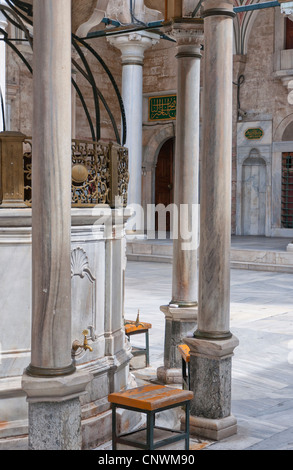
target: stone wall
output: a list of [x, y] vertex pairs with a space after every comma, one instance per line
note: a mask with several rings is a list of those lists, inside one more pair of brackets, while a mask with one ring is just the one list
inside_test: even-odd
[[[32, 75], [17, 54], [7, 47], [7, 92], [9, 129], [15, 131], [19, 131], [27, 135], [32, 135], [32, 88], [33, 84]], [[98, 61], [90, 52], [86, 52], [85, 54], [95, 78], [96, 84], [108, 104], [115, 119], [120, 136], [121, 134], [121, 117], [119, 103], [116, 97], [114, 89], [108, 76]], [[122, 71], [119, 51], [113, 47], [109, 45], [105, 38], [98, 38], [90, 41], [89, 43], [97, 52], [105, 62], [113, 75], [121, 93], [121, 83]], [[81, 103], [78, 97], [76, 97], [76, 114], [73, 120], [76, 131], [74, 136], [78, 139], [92, 139], [91, 132]], [[95, 113], [93, 92], [91, 86], [85, 78], [79, 73], [75, 75], [78, 85], [81, 89], [90, 112], [95, 128]], [[101, 140], [107, 141], [112, 140], [116, 140], [112, 125], [108, 114], [100, 100]], [[30, 46], [22, 44], [17, 46], [31, 65], [33, 62], [33, 55]], [[77, 63], [82, 67], [82, 61], [78, 58]]]
[[[33, 84], [32, 75], [21, 59], [17, 55], [8, 45], [6, 49], [7, 60], [6, 65], [7, 69], [6, 73], [7, 87], [7, 106], [6, 125], [8, 130], [18, 131], [31, 136], [32, 132], [32, 88]], [[15, 44], [30, 65], [32, 65], [33, 57], [32, 50], [30, 46], [23, 42]], [[9, 37], [15, 38], [15, 32], [10, 25], [8, 28]]]
[[[121, 136], [121, 117], [119, 103], [115, 93], [114, 89], [108, 76], [99, 62], [88, 52], [86, 56], [94, 76], [97, 86], [105, 98], [114, 116], [120, 134]], [[121, 94], [122, 67], [119, 50], [110, 45], [105, 38], [97, 38], [89, 41], [89, 45], [91, 45], [101, 57], [114, 77]], [[91, 134], [81, 103], [77, 97], [76, 120], [76, 138], [84, 139], [91, 139]], [[110, 119], [102, 103], [100, 104], [101, 120], [101, 139], [106, 141], [111, 140], [115, 140], [115, 136]], [[77, 83], [81, 88], [92, 116], [94, 116], [94, 105], [93, 92], [91, 86], [79, 73]], [[79, 64], [82, 64], [79, 58]]]
[[[232, 201], [232, 233], [242, 234], [239, 228], [241, 215], [239, 213], [239, 188], [241, 184], [241, 173], [239, 169], [239, 159], [243, 160], [245, 145], [251, 150], [255, 148], [259, 155], [266, 163], [267, 174], [266, 183], [266, 226], [265, 235], [270, 236], [292, 236], [289, 232], [282, 231], [280, 224], [281, 200], [280, 192], [281, 170], [280, 162], [282, 150], [276, 151], [276, 142], [281, 141], [283, 131], [292, 120], [292, 106], [288, 101], [288, 91], [285, 78], [281, 81], [280, 76], [286, 72], [276, 70], [276, 54], [280, 53], [276, 48], [276, 37], [280, 32], [277, 26], [276, 17], [281, 22], [285, 20], [276, 8], [260, 10], [257, 14], [247, 44], [247, 54], [243, 56], [234, 56], [234, 82], [236, 82], [239, 75], [243, 74], [244, 82], [240, 88], [240, 107], [244, 114], [237, 120], [237, 87], [234, 85], [233, 146]], [[243, 134], [246, 122], [248, 126], [265, 128], [265, 136], [258, 140], [245, 141]], [[286, 147], [286, 151], [293, 151], [293, 144], [291, 150], [289, 141]], [[277, 130], [282, 128], [282, 132]]]
[[[274, 142], [281, 141], [284, 130], [293, 119], [292, 105], [288, 102], [288, 90], [276, 74], [275, 65], [278, 61], [276, 57], [276, 41], [280, 43], [280, 28], [275, 18], [280, 17], [279, 9], [271, 8], [257, 11], [247, 44], [247, 55], [234, 55], [233, 91], [234, 95], [233, 116], [232, 207], [232, 234], [237, 233], [237, 123], [242, 122], [272, 122], [272, 152], [274, 153]], [[166, 139], [175, 136], [175, 121], [149, 122], [147, 118], [148, 97], [152, 95], [176, 93], [177, 84], [176, 43], [161, 39], [158, 44], [146, 51], [143, 72], [144, 112], [143, 125], [143, 146], [144, 154], [143, 165], [148, 164], [147, 170], [154, 170], [159, 149]], [[30, 72], [11, 49], [7, 47], [7, 74], [8, 118], [10, 115], [10, 130], [19, 131], [28, 135], [32, 135], [32, 78]], [[97, 86], [109, 104], [121, 136], [121, 119], [118, 101], [111, 83], [99, 62], [87, 52], [86, 57], [94, 74]], [[88, 41], [106, 63], [114, 77], [121, 93], [122, 78], [121, 53], [103, 37]], [[80, 101], [76, 97], [76, 110], [74, 124], [76, 131], [74, 136], [79, 139], [91, 139], [90, 129]], [[116, 140], [110, 120], [101, 102], [100, 104], [101, 120], [101, 140]], [[94, 119], [94, 101], [92, 88], [83, 76], [78, 73], [77, 80]], [[150, 172], [148, 177], [144, 179], [143, 196], [147, 195], [147, 201], [151, 202], [154, 180]], [[237, 87], [235, 84], [242, 73], [245, 81], [240, 88], [240, 105], [244, 114], [238, 119]], [[19, 47], [29, 62], [32, 63], [32, 53], [29, 46], [24, 44]], [[278, 197], [273, 203], [275, 213], [272, 217], [273, 226], [278, 228]], [[275, 155], [275, 167], [279, 166], [280, 152]], [[153, 7], [152, 1], [147, 6]], [[157, 7], [163, 6], [163, 1]]]

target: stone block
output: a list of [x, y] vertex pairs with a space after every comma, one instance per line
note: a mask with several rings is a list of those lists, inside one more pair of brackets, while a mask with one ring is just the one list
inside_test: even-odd
[[81, 450], [81, 420], [79, 398], [75, 399], [60, 403], [29, 403], [29, 410], [30, 432], [29, 441], [29, 450]]

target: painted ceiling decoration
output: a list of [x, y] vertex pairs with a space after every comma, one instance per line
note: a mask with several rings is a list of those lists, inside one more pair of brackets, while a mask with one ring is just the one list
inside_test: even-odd
[[[234, 27], [235, 49], [235, 53], [241, 55], [246, 54], [247, 50], [247, 43], [252, 26], [257, 13], [257, 9], [253, 11], [245, 11], [237, 13], [234, 22]], [[237, 7], [253, 4], [260, 3], [264, 2], [261, 0], [234, 0], [234, 6]]]

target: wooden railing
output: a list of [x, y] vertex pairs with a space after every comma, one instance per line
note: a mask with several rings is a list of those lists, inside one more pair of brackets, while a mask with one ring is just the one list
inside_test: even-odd
[[[72, 207], [93, 207], [98, 204], [104, 204], [114, 208], [117, 196], [121, 205], [126, 206], [129, 179], [128, 168], [128, 152], [126, 148], [114, 143], [94, 142], [88, 141], [72, 140]], [[32, 139], [20, 133], [10, 132], [2, 132], [0, 136], [0, 167], [1, 171], [0, 188], [0, 207], [31, 207], [32, 203]]]

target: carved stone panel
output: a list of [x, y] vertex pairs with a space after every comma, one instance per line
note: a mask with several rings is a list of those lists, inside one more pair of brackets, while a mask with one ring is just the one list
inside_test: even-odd
[[94, 342], [96, 333], [96, 300], [95, 296], [96, 288], [96, 280], [90, 269], [87, 254], [82, 248], [78, 247], [71, 252], [71, 266], [72, 288], [72, 336], [73, 340], [82, 340], [82, 330], [89, 329], [90, 339]]

